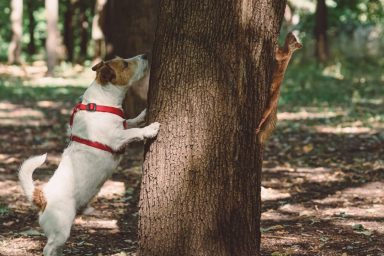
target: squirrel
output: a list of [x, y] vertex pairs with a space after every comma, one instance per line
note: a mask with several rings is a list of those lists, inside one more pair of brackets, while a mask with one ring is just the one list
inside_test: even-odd
[[259, 143], [264, 144], [265, 142], [272, 133], [276, 126], [277, 120], [277, 110], [278, 102], [280, 94], [280, 87], [284, 77], [286, 69], [294, 51], [302, 48], [302, 44], [301, 44], [296, 36], [291, 32], [289, 32], [286, 37], [283, 47], [277, 47], [275, 51], [275, 62], [273, 72], [273, 76], [271, 85], [269, 91], [268, 101], [260, 122], [256, 130], [256, 134], [258, 134]]

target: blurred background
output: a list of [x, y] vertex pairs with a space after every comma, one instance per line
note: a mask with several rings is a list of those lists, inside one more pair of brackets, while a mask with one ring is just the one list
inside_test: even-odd
[[[305, 46], [293, 56], [284, 80], [279, 104], [278, 127], [266, 145], [263, 175], [262, 255], [315, 255], [320, 251], [326, 255], [384, 255], [382, 239], [384, 232], [384, 161], [384, 0], [290, 0], [287, 4], [281, 31], [281, 43], [288, 31], [296, 31]], [[158, 0], [94, 0], [90, 1], [70, 0], [8, 0], [0, 3], [0, 255], [39, 255], [44, 241], [36, 221], [36, 213], [25, 200], [17, 183], [17, 171], [21, 162], [29, 156], [49, 151], [48, 164], [36, 174], [38, 179], [46, 181], [59, 162], [61, 153], [67, 143], [65, 133], [70, 111], [78, 98], [95, 77], [90, 67], [101, 60], [117, 56], [128, 57], [151, 50], [155, 34]], [[91, 255], [130, 252], [136, 249], [137, 199], [141, 173], [142, 147], [130, 149], [117, 173], [106, 184], [93, 205], [99, 210], [92, 216], [77, 220], [67, 250], [68, 255]], [[145, 108], [146, 92], [134, 89], [128, 93], [124, 108], [130, 117]], [[99, 236], [88, 236], [90, 226]], [[97, 244], [110, 244], [101, 247]]]

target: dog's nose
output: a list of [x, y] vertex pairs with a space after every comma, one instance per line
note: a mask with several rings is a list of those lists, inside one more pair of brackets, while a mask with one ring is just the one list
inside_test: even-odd
[[147, 54], [142, 54], [141, 57], [141, 59], [145, 60], [149, 59], [148, 58]]

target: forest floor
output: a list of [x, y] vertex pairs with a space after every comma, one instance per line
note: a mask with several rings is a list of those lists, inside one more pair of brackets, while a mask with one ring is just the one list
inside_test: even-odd
[[[262, 188], [263, 207], [262, 218], [262, 255], [284, 256], [293, 255], [307, 255], [342, 256], [359, 255], [384, 256], [384, 128], [382, 116], [383, 101], [375, 101], [374, 106], [360, 102], [352, 106], [314, 107], [297, 107], [281, 106], [279, 126], [265, 148]], [[39, 183], [45, 183], [59, 163], [61, 154], [66, 145], [66, 125], [73, 104], [91, 78], [91, 74], [82, 74], [83, 80], [70, 80], [75, 74], [68, 74], [68, 77], [51, 79], [36, 76], [26, 80], [25, 73], [31, 77], [32, 68], [22, 72], [17, 67], [0, 67], [0, 256], [26, 256], [40, 255], [46, 240], [37, 222], [38, 213], [27, 201], [17, 181], [17, 171], [22, 161], [30, 156], [48, 152], [47, 163], [34, 174]], [[137, 245], [137, 203], [141, 175], [142, 145], [138, 144], [129, 148], [120, 167], [104, 186], [92, 205], [96, 210], [89, 215], [77, 217], [71, 235], [65, 247], [65, 255], [133, 255]], [[366, 112], [368, 108], [370, 115], [365, 118], [355, 113]]]

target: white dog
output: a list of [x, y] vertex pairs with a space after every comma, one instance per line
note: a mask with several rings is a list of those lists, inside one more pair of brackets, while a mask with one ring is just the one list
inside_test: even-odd
[[69, 236], [72, 224], [77, 213], [86, 207], [90, 200], [96, 195], [103, 184], [117, 167], [122, 157], [121, 150], [129, 143], [133, 141], [140, 141], [147, 138], [153, 138], [157, 135], [159, 128], [159, 123], [154, 123], [143, 128], [136, 128], [145, 121], [145, 109], [137, 118], [124, 120], [121, 108], [126, 91], [132, 84], [145, 76], [148, 68], [148, 62], [145, 55], [140, 55], [130, 59], [116, 58], [106, 62], [101, 62], [92, 68], [96, 72], [96, 79], [84, 93], [82, 103], [76, 106], [71, 117], [71, 143], [64, 151], [61, 162], [51, 179], [42, 188], [34, 186], [32, 175], [35, 169], [42, 165], [46, 159], [46, 154], [30, 158], [23, 163], [19, 172], [19, 178], [23, 189], [28, 199], [41, 209], [39, 221], [48, 239], [44, 252], [44, 256], [62, 255], [62, 248]]

